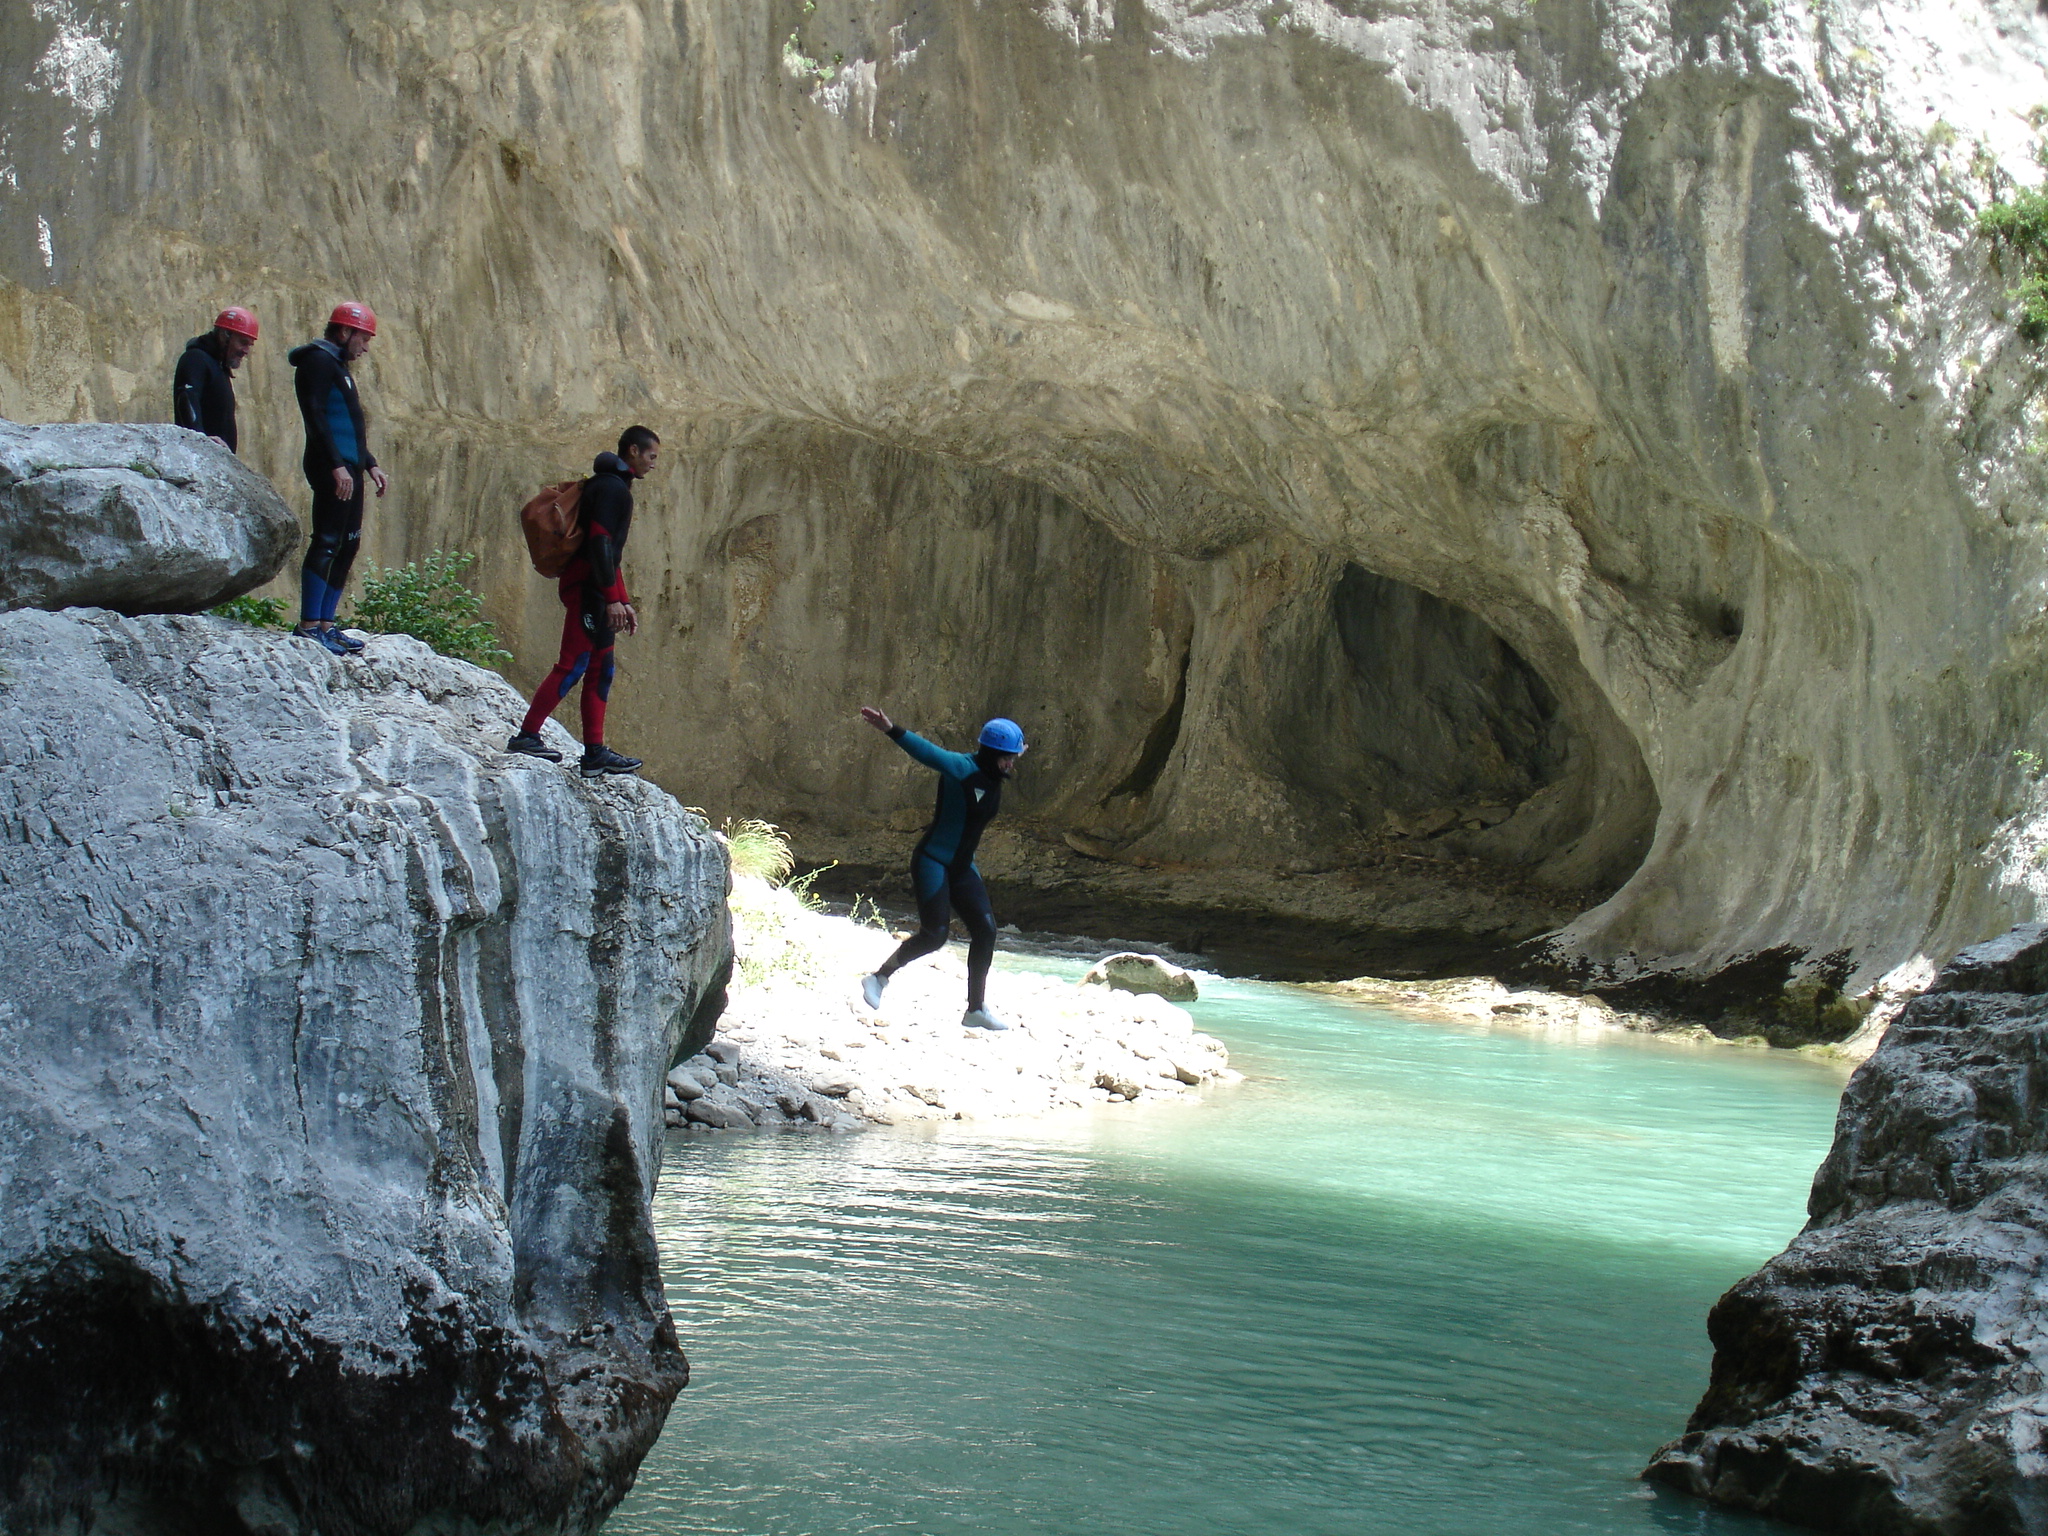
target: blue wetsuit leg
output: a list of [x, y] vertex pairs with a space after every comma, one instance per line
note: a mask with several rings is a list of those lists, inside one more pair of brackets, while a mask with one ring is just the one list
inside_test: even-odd
[[969, 935], [967, 1007], [971, 1010], [983, 1008], [985, 998], [985, 986], [995, 947], [996, 923], [982, 877], [971, 864], [965, 870], [952, 876], [947, 889], [953, 909], [959, 916]]
[[877, 973], [886, 978], [906, 964], [943, 947], [950, 933], [948, 886], [946, 867], [920, 850], [913, 855], [911, 871], [913, 887], [917, 897], [920, 922], [920, 930], [906, 939]]
[[911, 870], [913, 889], [920, 908], [935, 898], [943, 898], [948, 879], [946, 865], [920, 850], [913, 855]]

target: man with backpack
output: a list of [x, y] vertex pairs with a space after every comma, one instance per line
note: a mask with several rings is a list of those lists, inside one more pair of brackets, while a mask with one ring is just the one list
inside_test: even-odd
[[637, 771], [642, 761], [615, 752], [604, 743], [604, 721], [613, 674], [615, 632], [636, 633], [638, 621], [624, 582], [621, 560], [633, 512], [633, 481], [646, 476], [657, 462], [660, 440], [651, 429], [636, 424], [621, 434], [616, 453], [599, 453], [576, 503], [582, 540], [559, 576], [558, 593], [566, 611], [559, 659], [536, 693], [520, 729], [507, 743], [507, 750], [559, 762], [562, 755], [546, 746], [539, 732], [548, 717], [580, 679], [584, 749], [579, 768], [585, 778]]
[[250, 353], [258, 337], [258, 322], [252, 312], [237, 305], [221, 310], [210, 331], [188, 341], [173, 374], [174, 424], [208, 435], [234, 453], [239, 449], [232, 375]]
[[365, 478], [374, 483], [378, 497], [386, 495], [388, 480], [368, 449], [365, 416], [348, 366], [366, 352], [377, 329], [376, 316], [366, 305], [350, 301], [335, 306], [323, 337], [291, 351], [286, 359], [295, 368], [295, 390], [307, 437], [302, 466], [313, 492], [312, 533], [302, 565], [301, 617], [294, 633], [317, 642], [334, 655], [349, 656], [364, 650], [364, 642], [342, 633], [335, 622], [339, 601], [361, 541]]

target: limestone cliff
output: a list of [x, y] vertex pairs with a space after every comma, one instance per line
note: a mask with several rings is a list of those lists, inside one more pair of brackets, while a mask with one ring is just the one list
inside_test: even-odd
[[252, 303], [268, 327], [242, 388], [252, 461], [291, 485], [297, 445], [281, 355], [343, 294], [372, 301], [386, 325], [361, 373], [396, 498], [372, 510], [376, 556], [473, 545], [529, 681], [550, 659], [558, 610], [519, 559], [510, 511], [640, 418], [664, 432], [670, 464], [645, 490], [629, 565], [652, 624], [624, 649], [616, 731], [694, 800], [837, 835], [881, 827], [922, 793], [849, 724], [863, 696], [943, 736], [1000, 708], [1035, 737], [1019, 808], [1126, 857], [1241, 866], [1343, 860], [1396, 817], [1481, 799], [1515, 813], [1468, 838], [1472, 850], [1560, 887], [1620, 888], [1566, 931], [1557, 952], [1601, 968], [1709, 972], [1765, 952], [1863, 978], [2033, 915], [2048, 794], [2017, 748], [2039, 740], [2048, 700], [2036, 353], [2015, 337], [1991, 254], [1970, 226], [2000, 167], [2025, 175], [2048, 23], [2017, 0], [1700, 5], [1012, 0], [386, 4], [180, 8], [43, 0], [0, 23], [0, 413], [160, 417], [174, 351], [220, 301]]
[[309, 644], [222, 620], [73, 610], [0, 614], [0, 1332], [0, 1520], [8, 1530], [369, 1532], [589, 1530], [622, 1494], [688, 1371], [664, 1303], [648, 1210], [659, 1157], [663, 1072], [708, 1035], [730, 956], [723, 853], [705, 827], [650, 783], [586, 783], [560, 767], [496, 752], [520, 702], [501, 680], [401, 637], [374, 637], [365, 658], [344, 665]]
[[1693, 1493], [1849, 1536], [2032, 1536], [2048, 1527], [2048, 1463], [2043, 1463], [2043, 1396], [2048, 1393], [2043, 1265], [2048, 1256], [2048, 1076], [2048, 926], [2028, 925], [1958, 956], [1900, 1019], [1847, 1087], [1833, 1149], [1814, 1182], [1809, 1225], [1783, 1254], [1720, 1299], [1709, 1323], [1716, 1347], [1712, 1382], [1684, 1437], [1659, 1452], [1647, 1475]]

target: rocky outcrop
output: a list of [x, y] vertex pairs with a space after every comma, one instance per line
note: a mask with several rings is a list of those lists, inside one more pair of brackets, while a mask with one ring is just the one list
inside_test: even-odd
[[296, 519], [268, 481], [245, 467], [232, 453], [198, 434], [175, 427], [94, 426], [25, 428], [0, 420], [0, 608], [90, 606], [131, 614], [199, 611], [259, 587], [276, 575], [299, 539]]
[[371, 512], [371, 558], [482, 543], [484, 581], [530, 681], [552, 659], [560, 609], [526, 569], [512, 510], [644, 417], [666, 438], [628, 562], [647, 624], [623, 650], [617, 731], [697, 804], [772, 816], [804, 838], [879, 830], [927, 790], [861, 737], [848, 708], [864, 697], [949, 740], [1001, 711], [1032, 734], [1012, 809], [1127, 860], [1260, 869], [1349, 867], [1389, 831], [1452, 808], [1463, 855], [1596, 900], [1555, 946], [1591, 980], [1649, 970], [1703, 977], [1759, 954], [1852, 990], [1918, 954], [1941, 957], [2035, 911], [2048, 791], [2023, 757], [2048, 724], [2043, 460], [2026, 452], [2041, 374], [1973, 217], [2005, 175], [2032, 176], [2027, 112], [2047, 96], [2048, 20], [2020, 0], [1677, 7], [1570, 0], [1532, 14], [1471, 0], [1360, 7], [1315, 0], [764, 3], [301, 8], [79, 4], [18, 7], [0, 27], [0, 411], [156, 418], [179, 343], [222, 300], [253, 304], [266, 327], [242, 388], [250, 460], [300, 495], [283, 338], [306, 336], [342, 294], [374, 301], [385, 325], [360, 374], [395, 491]]
[[667, 1123], [672, 1127], [720, 1130], [793, 1127], [806, 1130], [849, 1131], [863, 1128], [865, 1119], [836, 1102], [848, 1090], [834, 1079], [821, 1085], [758, 1059], [749, 1060], [737, 1040], [711, 1041], [705, 1051], [679, 1064], [669, 1075], [665, 1099]]
[[2036, 1536], [2048, 1528], [2048, 1462], [2042, 1433], [2048, 1380], [2048, 925], [2028, 925], [1958, 956], [1902, 1014], [1845, 1092], [1834, 1145], [1813, 1186], [1810, 1223], [1785, 1253], [1720, 1299], [1708, 1324], [1716, 1347], [1712, 1381], [1683, 1438], [1661, 1449], [1645, 1475], [1700, 1496], [1850, 1536]]
[[523, 704], [502, 680], [401, 637], [374, 637], [363, 659], [344, 663], [303, 642], [212, 617], [125, 617], [78, 609], [0, 615], [0, 1374], [0, 1521], [10, 1530], [392, 1533], [430, 1529], [588, 1531], [624, 1492], [687, 1372], [663, 1296], [648, 1212], [662, 1137], [662, 1076], [709, 1035], [730, 954], [723, 853], [704, 825], [650, 783], [599, 781], [497, 750]]
[[1154, 955], [1132, 952], [1121, 952], [1106, 957], [1092, 966], [1082, 979], [1084, 984], [1099, 985], [1127, 993], [1156, 995], [1174, 1003], [1193, 1002], [1200, 996], [1198, 986], [1191, 973]]

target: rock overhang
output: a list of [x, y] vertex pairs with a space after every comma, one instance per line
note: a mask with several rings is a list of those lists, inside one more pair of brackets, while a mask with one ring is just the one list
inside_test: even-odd
[[[1558, 941], [1591, 965], [1708, 974], [1753, 954], [1853, 955], [1858, 976], [1980, 936], [2035, 899], [2023, 868], [1977, 850], [2021, 838], [2027, 789], [2000, 752], [2043, 713], [2029, 667], [1997, 635], [2040, 563], [2026, 508], [2042, 491], [2022, 454], [2029, 363], [1999, 315], [2001, 282], [1969, 232], [1968, 145], [2021, 162], [2009, 102], [2038, 96], [2039, 21], [2011, 6], [1933, 25], [1921, 9], [1668, 16], [1636, 6], [1537, 25], [1457, 5], [1366, 17], [1308, 4], [1254, 8], [711, 12], [578, 35], [553, 14], [366, 15], [294, 28], [286, 55], [324, 56], [344, 41], [378, 113], [335, 99], [344, 164], [393, 164], [376, 149], [420, 100], [454, 128], [413, 133], [389, 188], [346, 170], [347, 201], [395, 200], [395, 220], [314, 217], [298, 179], [265, 170], [253, 188], [204, 188], [140, 132], [184, 88], [168, 75], [102, 105], [104, 143], [150, 159], [157, 201], [117, 209], [79, 181], [49, 269], [24, 246], [17, 280], [53, 271], [82, 335], [112, 335], [107, 234], [146, 236], [183, 200], [209, 209], [197, 237], [221, 247], [243, 204], [298, 208], [322, 258], [388, 274], [420, 348], [384, 347], [374, 368], [427, 542], [472, 536], [465, 508], [560, 474], [558, 444], [651, 413], [700, 461], [686, 488], [643, 487], [667, 520], [661, 626], [694, 637], [656, 654], [660, 765], [752, 808], [886, 805], [875, 786], [784, 747], [749, 751], [771, 725], [700, 712], [823, 711], [827, 689], [754, 689], [740, 673], [765, 624], [829, 650], [844, 623], [777, 611], [802, 586], [728, 540], [767, 509], [710, 482], [805, 478], [873, 527], [872, 487], [808, 472], [874, 444], [929, 465], [917, 476], [1035, 483], [1159, 563], [1182, 561], [1250, 636], [1274, 567], [1357, 566], [1474, 613], [1541, 676], [1602, 762], [1614, 827], [1652, 807], [1658, 830], [1635, 877]], [[1224, 740], [1210, 759], [1253, 789], [1227, 818], [1188, 803], [1182, 826], [1237, 859], [1231, 826], [1296, 842], [1330, 833]], [[1172, 618], [1128, 644], [1144, 660], [1127, 727], [1101, 724], [1079, 759], [1136, 758], [1175, 688]], [[485, 567], [537, 665], [553, 616], [500, 542]], [[178, 24], [135, 17], [124, 56], [208, 67]], [[961, 594], [960, 627], [978, 639], [990, 582], [1044, 582], [1027, 559]], [[44, 370], [128, 408], [83, 352]], [[1061, 659], [1048, 651], [1017, 674], [1058, 715]], [[86, 161], [50, 136], [28, 149], [61, 185]], [[887, 678], [837, 667], [831, 695]], [[1186, 740], [1206, 729], [1192, 670]], [[1922, 42], [1970, 89], [1940, 87]], [[284, 129], [250, 122], [235, 131], [268, 146]], [[919, 593], [887, 599], [912, 624]]]

